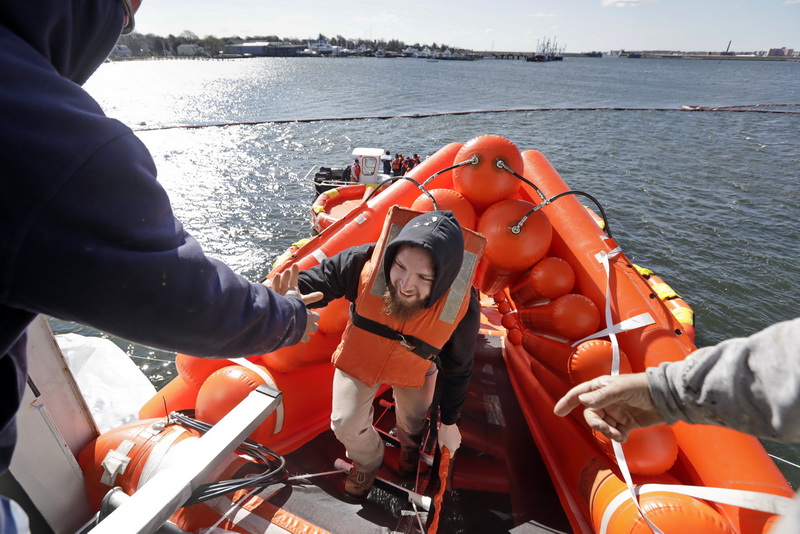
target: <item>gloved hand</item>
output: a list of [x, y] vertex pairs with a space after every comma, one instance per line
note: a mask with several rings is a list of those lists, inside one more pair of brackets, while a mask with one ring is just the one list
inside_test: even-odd
[[461, 434], [458, 428], [455, 424], [450, 425], [446, 424], [440, 424], [438, 432], [438, 443], [440, 448], [445, 447], [450, 451], [451, 457], [455, 455], [456, 450], [460, 447], [461, 441]]

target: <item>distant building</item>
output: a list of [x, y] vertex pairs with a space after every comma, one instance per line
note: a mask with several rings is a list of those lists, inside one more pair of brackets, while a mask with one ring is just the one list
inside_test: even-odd
[[317, 40], [307, 40], [308, 47], [302, 51], [302, 55], [311, 56], [346, 56], [350, 55], [350, 50], [340, 46], [331, 45], [327, 39], [321, 39]]
[[177, 46], [177, 55], [182, 56], [208, 56], [203, 47], [199, 45], [195, 44], [181, 44]]
[[298, 55], [302, 47], [291, 43], [278, 41], [279, 42], [254, 42], [232, 43], [226, 44], [224, 52], [231, 55], [243, 55], [273, 57], [293, 57]]
[[114, 58], [114, 57], [121, 58], [127, 58], [132, 57], [132, 52], [129, 47], [125, 45], [117, 44], [114, 48], [109, 55], [109, 57]]
[[794, 55], [794, 49], [788, 49], [783, 47], [781, 48], [772, 48], [768, 51], [767, 56], [770, 57], [790, 57]]

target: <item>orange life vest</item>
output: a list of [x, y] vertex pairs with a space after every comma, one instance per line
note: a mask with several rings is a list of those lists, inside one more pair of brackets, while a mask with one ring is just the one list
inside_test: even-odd
[[392, 240], [406, 223], [422, 213], [395, 206], [390, 211], [371, 258], [361, 271], [359, 293], [355, 303], [356, 315], [377, 323], [398, 335], [394, 340], [356, 326], [351, 317], [344, 331], [342, 341], [331, 358], [336, 367], [371, 387], [378, 384], [417, 388], [422, 386], [431, 362], [449, 339], [468, 309], [475, 269], [485, 244], [485, 237], [470, 230], [462, 228], [465, 245], [464, 258], [458, 275], [446, 294], [430, 307], [423, 310], [416, 316], [404, 322], [383, 313], [386, 283], [383, 266], [384, 253], [388, 242]]

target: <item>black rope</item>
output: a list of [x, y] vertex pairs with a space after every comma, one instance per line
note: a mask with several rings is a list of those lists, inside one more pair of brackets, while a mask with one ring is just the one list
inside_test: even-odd
[[788, 114], [800, 114], [800, 111], [789, 111], [769, 109], [753, 109], [767, 107], [783, 107], [800, 106], [800, 104], [789, 103], [785, 104], [754, 104], [723, 106], [714, 107], [689, 105], [678, 108], [662, 108], [652, 107], [648, 108], [624, 107], [569, 107], [523, 108], [461, 111], [419, 114], [386, 115], [297, 119], [280, 119], [253, 121], [242, 121], [189, 125], [176, 125], [133, 129], [138, 132], [155, 131], [175, 129], [192, 129], [235, 126], [249, 126], [267, 124], [281, 124], [368, 120], [413, 119], [480, 114], [521, 113], [571, 111], [623, 111], [696, 112], [700, 111], [711, 112], [738, 112]]

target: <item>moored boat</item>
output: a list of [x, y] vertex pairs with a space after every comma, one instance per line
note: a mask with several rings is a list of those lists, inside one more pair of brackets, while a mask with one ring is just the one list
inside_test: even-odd
[[383, 149], [358, 147], [352, 151], [352, 155], [360, 167], [360, 175], [358, 179], [351, 174], [351, 165], [339, 168], [321, 166], [314, 176], [313, 180], [317, 196], [333, 188], [356, 184], [377, 184], [389, 178], [388, 174], [383, 174], [382, 159], [385, 153]]
[[[378, 195], [357, 202], [305, 243], [293, 248], [275, 264], [271, 276], [295, 264], [304, 269], [351, 246], [378, 240], [388, 213], [396, 206], [413, 210], [450, 209], [463, 226], [486, 236], [487, 246], [478, 265], [475, 284], [482, 294], [481, 356], [475, 369], [471, 395], [483, 403], [482, 410], [466, 411], [461, 424], [465, 442], [453, 471], [453, 484], [509, 496], [517, 515], [507, 530], [529, 521], [533, 510], [520, 503], [527, 488], [513, 469], [539, 456], [552, 482], [551, 500], [563, 513], [551, 523], [539, 518], [535, 521], [553, 531], [630, 533], [647, 531], [644, 516], [665, 532], [766, 532], [776, 515], [743, 507], [755, 491], [767, 500], [789, 498], [793, 492], [757, 439], [724, 428], [681, 424], [637, 430], [621, 448], [624, 458], [601, 436], [593, 434], [580, 417], [559, 418], [553, 415], [554, 402], [573, 385], [611, 371], [637, 372], [663, 361], [683, 359], [694, 350], [692, 308], [654, 272], [634, 266], [615, 240], [600, 204], [588, 211], [576, 196], [597, 202], [591, 195], [570, 189], [542, 154], [534, 150], [519, 151], [510, 140], [486, 135], [467, 142], [447, 145]], [[292, 485], [281, 470], [282, 456], [307, 466], [310, 458], [326, 458], [337, 443], [325, 442], [329, 421], [332, 367], [329, 361], [347, 323], [349, 303], [339, 299], [321, 310], [319, 328], [309, 342], [247, 359], [211, 360], [179, 355], [176, 362], [179, 375], [145, 404], [136, 422], [104, 434], [84, 449], [79, 458], [92, 504], [96, 509], [114, 484], [135, 495], [146, 479], [166, 470], [170, 460], [195, 444], [202, 432], [171, 412], [186, 410], [207, 425], [220, 424], [261, 385], [281, 391], [282, 404], [261, 423], [245, 432], [255, 442], [225, 457], [211, 476], [214, 484], [193, 497], [193, 504], [170, 516], [173, 523], [188, 532], [213, 526], [239, 532], [271, 532], [275, 525], [288, 532], [354, 532], [351, 504], [340, 501], [323, 481]], [[391, 400], [381, 395], [376, 401], [377, 424], [391, 445]], [[405, 490], [415, 507], [430, 505], [418, 496], [428, 490], [427, 484]], [[639, 498], [629, 488], [623, 472], [630, 471]], [[517, 447], [532, 436], [531, 447]], [[248, 488], [247, 475], [258, 480]], [[512, 387], [504, 388], [503, 372]]]

